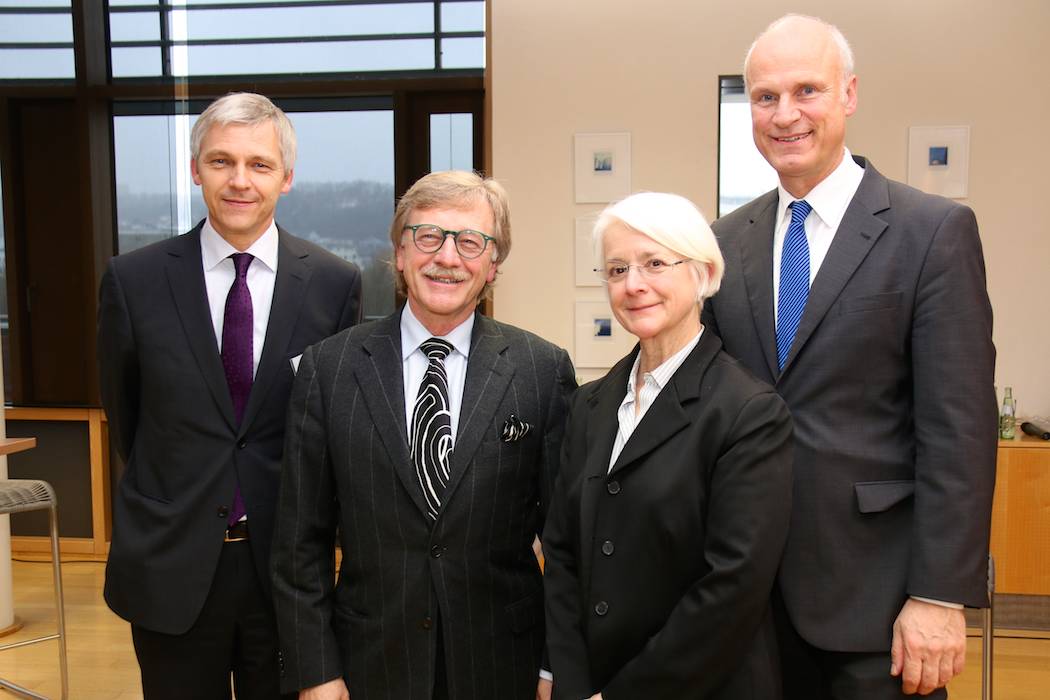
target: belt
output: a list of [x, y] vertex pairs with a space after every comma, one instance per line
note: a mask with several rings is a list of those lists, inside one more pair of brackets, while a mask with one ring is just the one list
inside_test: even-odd
[[224, 542], [236, 542], [248, 540], [249, 536], [248, 525], [246, 520], [237, 521], [234, 525], [228, 527], [225, 534]]

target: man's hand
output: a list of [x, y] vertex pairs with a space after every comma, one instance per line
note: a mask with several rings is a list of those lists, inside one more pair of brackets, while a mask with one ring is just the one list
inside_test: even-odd
[[551, 700], [552, 696], [552, 682], [543, 678], [539, 678], [536, 694], [536, 700]]
[[347, 687], [341, 677], [320, 685], [305, 689], [299, 691], [299, 700], [351, 700]]
[[601, 693], [597, 693], [592, 696], [587, 700], [602, 700], [602, 696]]
[[894, 624], [891, 651], [891, 676], [902, 676], [902, 690], [905, 695], [917, 693], [924, 695], [944, 686], [964, 669], [966, 649], [965, 618], [962, 610], [908, 598]]

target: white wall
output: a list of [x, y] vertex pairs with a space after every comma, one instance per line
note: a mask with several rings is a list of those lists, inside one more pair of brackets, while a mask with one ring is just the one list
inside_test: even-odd
[[574, 217], [601, 206], [573, 204], [573, 135], [578, 132], [627, 131], [632, 134], [633, 190], [675, 191], [694, 200], [709, 216], [715, 212], [717, 153], [718, 75], [738, 73], [749, 42], [771, 21], [787, 11], [815, 14], [839, 25], [854, 47], [859, 78], [859, 109], [849, 122], [847, 144], [854, 153], [869, 157], [885, 176], [905, 181], [909, 125], [969, 125], [972, 133], [968, 205], [975, 209], [982, 231], [998, 349], [997, 385], [1013, 385], [1021, 416], [1050, 414], [1050, 224], [1039, 203], [1050, 195], [1050, 3], [1045, 0], [956, 1], [942, 0], [885, 0], [875, 3], [811, 0], [790, 4], [768, 0], [490, 0], [491, 172], [507, 186], [512, 198], [514, 249], [496, 288], [495, 311], [497, 318], [535, 331], [573, 352], [573, 299], [601, 298], [601, 289], [574, 287], [572, 246]]

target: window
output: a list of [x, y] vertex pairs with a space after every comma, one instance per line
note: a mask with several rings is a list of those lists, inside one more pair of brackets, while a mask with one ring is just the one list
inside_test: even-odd
[[476, 0], [403, 0], [399, 2], [317, 2], [309, 0], [272, 0], [207, 3], [196, 0], [174, 0], [166, 6], [134, 0], [112, 0], [109, 10], [112, 69], [114, 78], [157, 76], [197, 76], [400, 72], [482, 68], [484, 64], [484, 2]]
[[[10, 401], [11, 392], [11, 367], [10, 362], [11, 350], [10, 346], [7, 289], [6, 241], [4, 224], [3, 201], [0, 197], [0, 352], [3, 362], [2, 370], [3, 376], [4, 402]], [[0, 191], [2, 191], [2, 181], [0, 181]]]
[[71, 79], [75, 77], [75, 69], [71, 2], [67, 0], [0, 0], [0, 80], [21, 79]]
[[768, 164], [755, 145], [752, 137], [750, 107], [744, 88], [742, 76], [721, 76], [720, 81], [718, 206], [718, 217], [723, 216], [760, 195], [776, 187], [778, 180], [775, 170]]
[[455, 114], [430, 114], [430, 172], [450, 170], [474, 170], [473, 135], [473, 113], [457, 113]]
[[[281, 103], [297, 130], [298, 150], [293, 187], [278, 203], [276, 219], [293, 234], [311, 241], [358, 265], [363, 272], [365, 311], [367, 317], [383, 316], [394, 310], [394, 289], [388, 263], [391, 254], [388, 230], [394, 207], [393, 113], [388, 100], [292, 100]], [[185, 232], [207, 215], [200, 190], [191, 180], [189, 135], [198, 115], [142, 114], [163, 105], [121, 105], [121, 114], [114, 117], [114, 145], [117, 194], [118, 252], [122, 253]], [[192, 105], [197, 113], [206, 105]]]

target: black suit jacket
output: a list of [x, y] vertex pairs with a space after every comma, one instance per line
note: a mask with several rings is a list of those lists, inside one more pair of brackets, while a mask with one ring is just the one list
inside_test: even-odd
[[127, 467], [113, 500], [113, 538], [106, 570], [105, 599], [119, 616], [144, 628], [170, 634], [185, 633], [197, 618], [208, 592], [223, 543], [227, 511], [239, 478], [251, 530], [250, 542], [261, 579], [268, 588], [268, 561], [279, 477], [287, 404], [293, 378], [290, 359], [302, 353], [306, 346], [357, 322], [360, 316], [360, 275], [355, 267], [320, 248], [279, 230], [278, 269], [263, 350], [241, 426], [237, 427], [207, 301], [198, 226], [191, 232], [112, 259], [101, 283], [98, 334], [101, 389], [112, 438]]
[[770, 594], [786, 536], [790, 507], [792, 424], [783, 400], [722, 351], [720, 339], [705, 330], [697, 346], [654, 401], [610, 470], [609, 461], [618, 426], [617, 414], [637, 351], [620, 361], [607, 376], [580, 389], [573, 404], [563, 448], [563, 467], [544, 540], [549, 651], [557, 700], [580, 700], [600, 691], [606, 700], [684, 700], [688, 699], [769, 700], [779, 696], [779, 669], [770, 613]]
[[[476, 315], [449, 482], [436, 523], [429, 520], [407, 442], [399, 312], [380, 321], [357, 327], [310, 348], [305, 354], [293, 389], [273, 558], [275, 602], [285, 665], [281, 686], [287, 692], [343, 677], [354, 700], [431, 700], [435, 675], [436, 633], [440, 629], [450, 696], [459, 700], [533, 700], [536, 690], [544, 634], [542, 578], [532, 546], [543, 525], [557, 469], [568, 399], [576, 383], [566, 352], [528, 332]], [[522, 440], [503, 442], [502, 427], [512, 413], [533, 427]], [[343, 557], [337, 584], [333, 567], [333, 544], [337, 527]]]
[[778, 191], [771, 192], [714, 223], [728, 270], [719, 293], [706, 305], [705, 323], [721, 335], [726, 348], [760, 378], [773, 384], [790, 407], [796, 426], [794, 509], [779, 584], [790, 618], [803, 637], [818, 648], [840, 651], [883, 651], [889, 648], [892, 624], [908, 595], [986, 607], [986, 568], [995, 467], [997, 417], [993, 387], [994, 348], [981, 245], [973, 211], [959, 204], [886, 179], [862, 158], [855, 159], [866, 171], [815, 279], [785, 369], [777, 372], [772, 288], [773, 237]]

